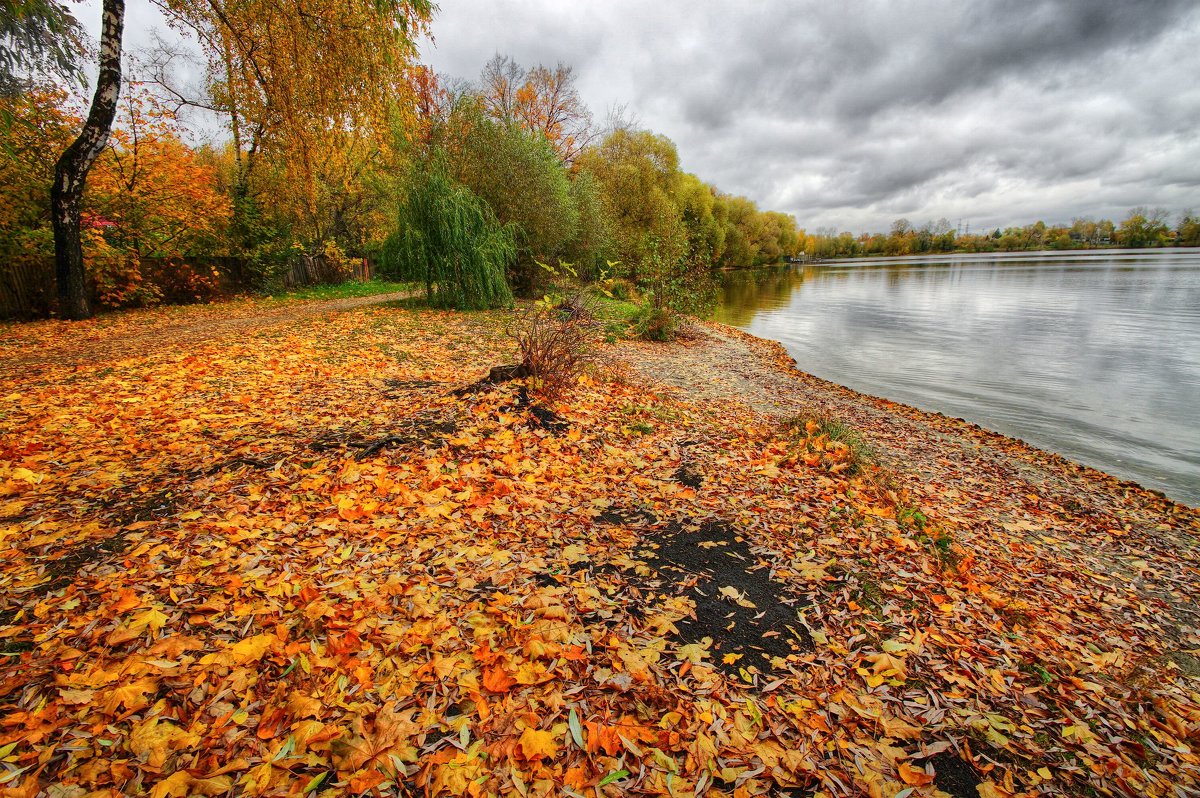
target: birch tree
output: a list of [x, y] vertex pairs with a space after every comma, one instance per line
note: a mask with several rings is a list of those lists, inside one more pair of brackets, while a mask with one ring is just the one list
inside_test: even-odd
[[51, 192], [52, 222], [54, 235], [57, 288], [61, 315], [72, 320], [86, 319], [92, 315], [87, 293], [80, 232], [81, 202], [88, 173], [107, 143], [116, 112], [121, 85], [121, 59], [125, 6], [124, 0], [104, 0], [99, 55], [99, 72], [94, 96], [82, 130], [57, 161]]

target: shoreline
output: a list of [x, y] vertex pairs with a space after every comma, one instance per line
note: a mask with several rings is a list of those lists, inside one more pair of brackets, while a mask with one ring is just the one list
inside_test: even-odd
[[752, 339], [757, 345], [773, 350], [771, 357], [777, 366], [796, 373], [804, 381], [819, 383], [880, 407], [913, 415], [939, 419], [948, 424], [957, 425], [997, 442], [1013, 443], [1024, 447], [1031, 457], [1047, 458], [1082, 471], [1092, 472], [1092, 477], [1099, 481], [1110, 482], [1113, 489], [1134, 489], [1184, 510], [1200, 513], [1200, 506], [1194, 506], [1168, 495], [1162, 490], [1143, 485], [1136, 480], [1119, 476], [1032, 443], [1022, 438], [995, 430], [961, 417], [951, 416], [940, 411], [926, 410], [878, 395], [866, 393], [804, 371], [782, 343], [773, 339], [761, 337], [722, 322], [706, 321], [702, 323], [718, 327], [727, 334], [734, 334]]
[[[1156, 491], [966, 420], [866, 394], [802, 371], [782, 344], [722, 323], [705, 321], [698, 324], [699, 339], [682, 345], [682, 351], [696, 354], [665, 369], [665, 382], [703, 402], [716, 397], [705, 384], [708, 375], [729, 371], [727, 396], [777, 421], [788, 417], [825, 415], [855, 427], [878, 450], [881, 464], [937, 516], [955, 519], [955, 526], [967, 532], [972, 517], [981, 515], [1002, 524], [1023, 522], [1021, 518], [1045, 514], [1043, 504], [1051, 508], [1056, 527], [1092, 536], [1092, 549], [1116, 571], [1126, 571], [1128, 562], [1139, 558], [1135, 538], [1164, 555], [1191, 551], [1200, 563], [1200, 511]], [[1173, 602], [1172, 614], [1180, 625], [1200, 629], [1200, 608], [1189, 609], [1184, 602]], [[654, 350], [641, 344], [638, 355], [651, 358], [652, 367], [642, 371], [648, 378], [673, 358], [654, 358]], [[1192, 596], [1200, 596], [1200, 569], [1193, 565], [1186, 580], [1195, 586]], [[717, 352], [701, 354], [703, 347], [715, 348]], [[707, 375], [700, 380], [688, 375]]]
[[786, 265], [854, 264], [860, 266], [863, 262], [889, 264], [913, 261], [926, 262], [949, 262], [958, 257], [991, 258], [997, 260], [1052, 259], [1088, 258], [1096, 256], [1104, 256], [1120, 260], [1126, 260], [1146, 257], [1145, 253], [1191, 255], [1200, 254], [1200, 246], [1140, 247], [1087, 247], [1056, 249], [1018, 250], [958, 250], [896, 255], [863, 255], [820, 258]]

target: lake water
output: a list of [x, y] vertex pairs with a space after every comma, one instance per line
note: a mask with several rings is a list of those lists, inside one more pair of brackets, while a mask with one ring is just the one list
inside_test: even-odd
[[1200, 250], [1178, 250], [958, 255], [847, 261], [728, 274], [716, 319], [782, 343], [804, 371], [863, 392], [969, 420], [1162, 492], [1189, 505], [1200, 506]]

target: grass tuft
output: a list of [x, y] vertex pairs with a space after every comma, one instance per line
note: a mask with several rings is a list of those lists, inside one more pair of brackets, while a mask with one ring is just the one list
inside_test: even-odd
[[799, 438], [806, 448], [837, 454], [833, 458], [834, 466], [831, 470], [842, 471], [851, 476], [861, 474], [868, 466], [877, 465], [877, 454], [856, 429], [845, 423], [825, 416], [818, 416], [814, 418], [796, 418], [785, 422], [785, 429]]

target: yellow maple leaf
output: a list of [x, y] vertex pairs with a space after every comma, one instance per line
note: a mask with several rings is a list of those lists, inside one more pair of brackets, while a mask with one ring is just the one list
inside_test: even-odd
[[140, 614], [130, 623], [129, 627], [130, 631], [139, 632], [148, 628], [156, 635], [164, 626], [168, 622], [169, 618], [156, 607], [152, 607]]
[[10, 473], [10, 479], [19, 480], [32, 484], [40, 483], [45, 477], [23, 467], [14, 468]]
[[876, 675], [896, 678], [902, 680], [906, 679], [906, 664], [904, 658], [885, 652], [871, 656], [866, 660], [872, 664], [870, 670]]
[[169, 722], [164, 722], [158, 716], [134, 726], [129, 738], [128, 747], [142, 762], [156, 769], [163, 767], [170, 752], [198, 744], [201, 738]]
[[537, 662], [522, 661], [518, 666], [514, 676], [516, 683], [524, 685], [531, 685], [540, 683], [547, 680], [546, 669]]
[[104, 708], [107, 713], [114, 714], [121, 707], [134, 711], [148, 706], [151, 702], [146, 698], [145, 693], [158, 690], [158, 680], [146, 677], [129, 684], [117, 686], [106, 692]]
[[224, 651], [204, 656], [199, 663], [203, 665], [214, 664], [243, 665], [260, 660], [270, 650], [279, 643], [279, 638], [273, 634], [259, 634], [244, 639], [229, 647]]
[[190, 793], [191, 782], [195, 779], [184, 771], [177, 771], [156, 784], [151, 791], [151, 798], [186, 798]]
[[558, 748], [553, 733], [549, 731], [536, 730], [532, 728], [525, 728], [519, 740], [519, 744], [524, 757], [529, 760], [551, 758], [556, 756]]
[[299, 719], [307, 717], [319, 718], [324, 708], [322, 703], [317, 699], [295, 690], [290, 696], [287, 703], [287, 709], [290, 716], [294, 719]]
[[678, 648], [677, 655], [680, 661], [686, 661], [697, 664], [710, 654], [709, 649], [713, 642], [711, 637], [705, 637], [698, 643], [686, 644]]

